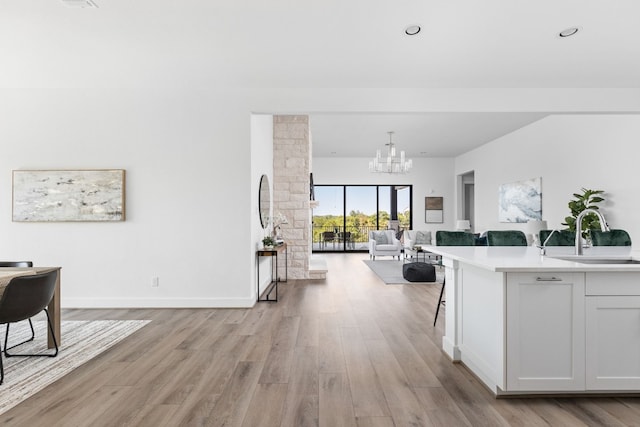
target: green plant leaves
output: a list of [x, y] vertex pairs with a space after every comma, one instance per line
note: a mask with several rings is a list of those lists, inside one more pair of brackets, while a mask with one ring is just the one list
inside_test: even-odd
[[[586, 209], [590, 209], [599, 210], [597, 203], [603, 202], [605, 199], [599, 196], [605, 192], [602, 190], [595, 190], [582, 188], [582, 193], [573, 193], [574, 199], [568, 202], [568, 206], [571, 212], [571, 216], [565, 217], [565, 222], [561, 224], [567, 226], [569, 230], [575, 232], [576, 228], [576, 220], [579, 214]], [[581, 227], [583, 231], [582, 235], [584, 238], [588, 238], [591, 229], [600, 229], [600, 223], [598, 217], [594, 214], [589, 213], [583, 217]]]

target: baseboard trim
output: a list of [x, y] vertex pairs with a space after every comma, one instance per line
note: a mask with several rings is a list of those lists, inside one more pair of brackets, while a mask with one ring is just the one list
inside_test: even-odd
[[147, 298], [61, 298], [61, 307], [64, 308], [252, 308], [256, 303], [256, 297], [251, 298]]

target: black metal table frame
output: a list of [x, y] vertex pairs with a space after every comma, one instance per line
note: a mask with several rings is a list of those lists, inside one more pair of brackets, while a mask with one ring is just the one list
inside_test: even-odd
[[[287, 282], [288, 278], [288, 252], [286, 243], [271, 249], [260, 249], [256, 251], [257, 285], [257, 302], [278, 302], [278, 282]], [[271, 270], [271, 281], [267, 286], [262, 295], [265, 295], [265, 298], [261, 298], [260, 289], [260, 257], [271, 257], [272, 261]], [[285, 259], [285, 271], [284, 280], [281, 279], [278, 274], [278, 254], [280, 251], [284, 251]], [[271, 294], [275, 289], [275, 298], [270, 298]]]
[[[403, 263], [410, 259], [415, 262], [420, 262], [420, 254], [422, 254], [423, 262], [435, 264], [431, 260], [431, 256], [435, 256], [435, 263], [439, 262], [439, 255], [433, 253], [425, 250], [417, 250], [409, 248], [404, 248], [404, 254]], [[410, 258], [407, 255], [409, 251], [411, 253]], [[413, 260], [413, 254], [415, 254], [415, 260]], [[427, 257], [429, 257], [429, 261], [427, 261]]]

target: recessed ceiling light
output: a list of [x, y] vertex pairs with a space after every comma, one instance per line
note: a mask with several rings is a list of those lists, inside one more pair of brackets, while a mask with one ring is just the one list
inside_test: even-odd
[[558, 33], [558, 36], [562, 38], [564, 38], [572, 36], [579, 32], [581, 28], [579, 27], [570, 27]]
[[421, 31], [421, 27], [420, 26], [416, 24], [414, 24], [407, 26], [404, 31], [406, 35], [412, 36], [416, 35]]

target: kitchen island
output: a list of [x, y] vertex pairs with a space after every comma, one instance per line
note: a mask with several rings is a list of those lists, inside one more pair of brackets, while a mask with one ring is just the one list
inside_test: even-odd
[[431, 246], [424, 249], [442, 256], [446, 280], [446, 320], [443, 349], [453, 360], [462, 362], [497, 395], [640, 393], [640, 253], [621, 247], [597, 247], [586, 249], [583, 256], [574, 256], [572, 247], [549, 247], [544, 257], [536, 247], [445, 247]]

